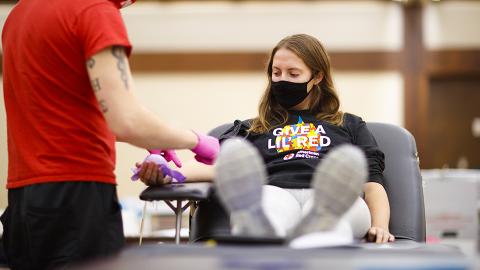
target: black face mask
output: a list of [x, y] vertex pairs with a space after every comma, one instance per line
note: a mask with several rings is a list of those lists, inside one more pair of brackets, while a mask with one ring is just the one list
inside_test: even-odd
[[296, 83], [287, 81], [283, 81], [273, 82], [272, 80], [271, 87], [271, 91], [274, 97], [279, 104], [286, 109], [288, 109], [302, 102], [309, 94], [307, 86], [311, 79], [309, 81], [302, 83]]

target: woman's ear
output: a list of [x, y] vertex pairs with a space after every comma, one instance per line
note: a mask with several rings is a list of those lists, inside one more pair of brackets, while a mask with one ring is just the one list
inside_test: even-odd
[[318, 73], [319, 74], [315, 75], [314, 80], [314, 85], [318, 85], [323, 79], [324, 76], [322, 72], [318, 72]]

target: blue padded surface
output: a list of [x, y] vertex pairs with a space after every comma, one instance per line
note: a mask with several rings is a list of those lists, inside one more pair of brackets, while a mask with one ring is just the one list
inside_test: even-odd
[[407, 242], [400, 248], [393, 248], [388, 245], [369, 249], [361, 248], [354, 245], [344, 247], [295, 250], [284, 246], [263, 246], [259, 247], [233, 246], [221, 246], [207, 247], [203, 245], [182, 245], [178, 246], [169, 244], [149, 245], [126, 249], [116, 257], [86, 264], [74, 269], [114, 269], [118, 270], [127, 269], [140, 269], [144, 270], [159, 269], [259, 269], [332, 269], [339, 270], [343, 269], [384, 270], [461, 270], [472, 269], [471, 264], [461, 253], [456, 250], [443, 247], [430, 247], [424, 244]]

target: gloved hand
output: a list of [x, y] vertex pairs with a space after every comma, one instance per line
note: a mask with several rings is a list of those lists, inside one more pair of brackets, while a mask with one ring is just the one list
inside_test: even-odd
[[173, 150], [167, 150], [155, 149], [151, 149], [153, 150], [148, 150], [150, 154], [155, 154], [163, 156], [167, 162], [172, 161], [173, 161], [175, 165], [179, 168], [183, 167], [182, 166], [182, 164], [175, 151]]
[[220, 147], [218, 139], [214, 137], [201, 134], [194, 132], [197, 135], [198, 141], [197, 145], [191, 151], [196, 154], [195, 159], [200, 162], [208, 165], [212, 165], [217, 157]]

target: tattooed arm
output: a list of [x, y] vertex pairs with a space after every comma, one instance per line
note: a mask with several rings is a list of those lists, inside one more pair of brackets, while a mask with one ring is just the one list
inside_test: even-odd
[[86, 65], [92, 87], [100, 107], [109, 126], [119, 141], [123, 141], [143, 148], [152, 149], [190, 149], [196, 146], [197, 141], [197, 137], [192, 131], [178, 128], [169, 125], [152, 112], [147, 110], [137, 99], [134, 93], [134, 85], [124, 48], [119, 46], [115, 46], [102, 50], [86, 61]]

